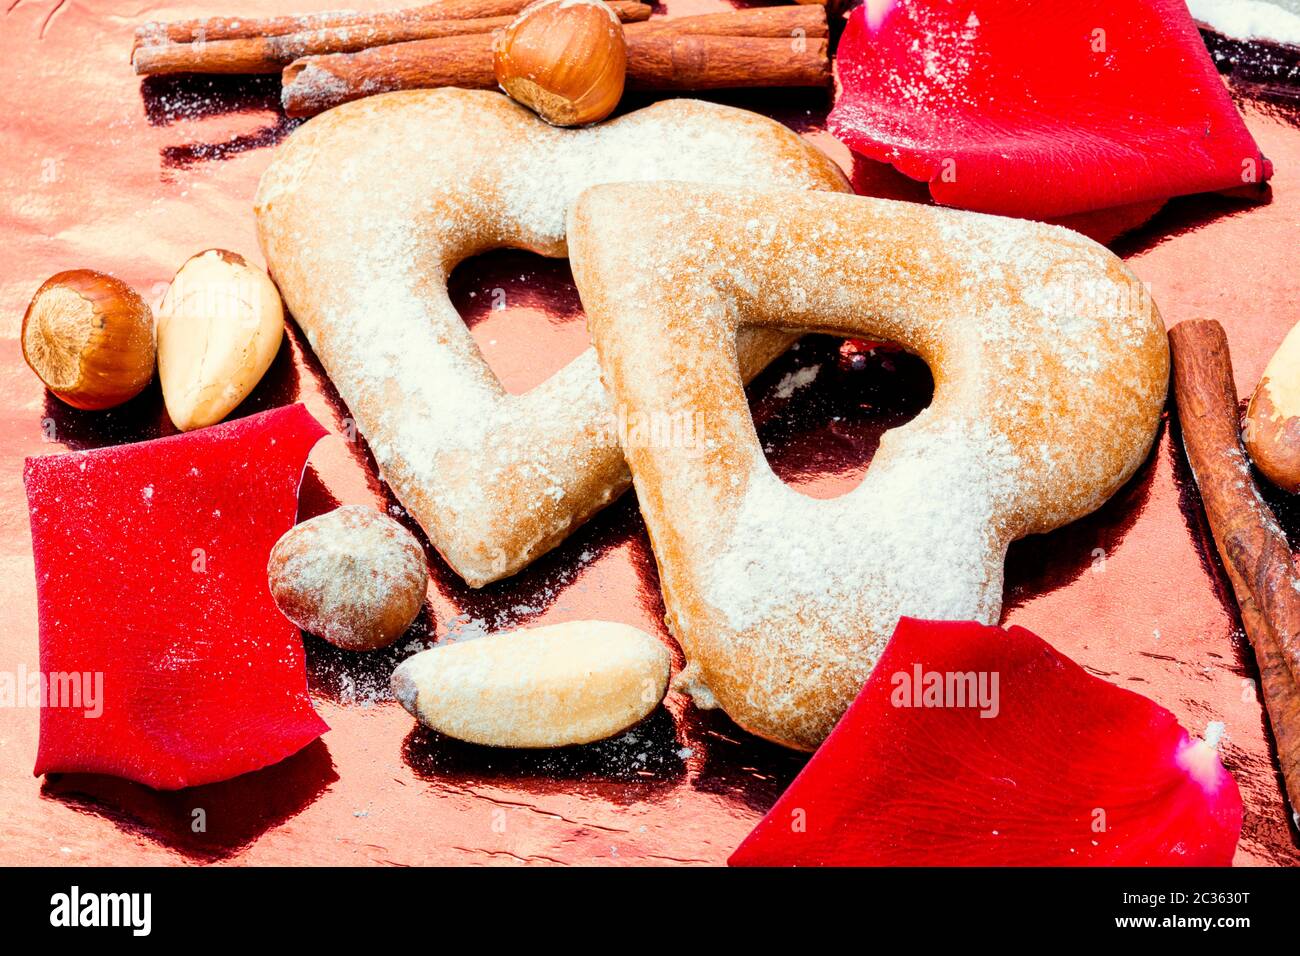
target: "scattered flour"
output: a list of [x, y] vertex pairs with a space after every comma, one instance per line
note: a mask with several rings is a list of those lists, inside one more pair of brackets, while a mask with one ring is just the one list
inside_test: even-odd
[[798, 390], [809, 385], [814, 381], [822, 368], [818, 364], [805, 367], [787, 374], [778, 383], [773, 393], [777, 399], [789, 399]]
[[1188, 0], [1188, 8], [1193, 18], [1223, 35], [1240, 40], [1266, 40], [1282, 44], [1300, 46], [1300, 12], [1263, 0]]

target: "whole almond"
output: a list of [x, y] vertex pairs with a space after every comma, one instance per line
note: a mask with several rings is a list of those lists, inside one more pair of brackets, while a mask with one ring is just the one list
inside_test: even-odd
[[157, 356], [160, 382], [168, 415], [179, 430], [186, 431], [220, 422], [243, 401], [262, 378], [275, 357], [283, 337], [284, 311], [278, 291], [268, 276], [235, 253], [212, 248], [189, 259], [176, 274], [158, 310]]
[[544, 748], [586, 743], [610, 737], [640, 721], [656, 707], [665, 694], [670, 668], [670, 654], [664, 644], [648, 634], [628, 625], [599, 621], [578, 621], [508, 632], [441, 645], [406, 659], [392, 675], [393, 694], [421, 723], [445, 735], [473, 743], [501, 747]]

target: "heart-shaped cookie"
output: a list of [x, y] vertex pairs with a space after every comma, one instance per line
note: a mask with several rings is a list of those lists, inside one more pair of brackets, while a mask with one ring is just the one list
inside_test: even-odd
[[[862, 197], [660, 184], [654, 187], [601, 186], [582, 196], [570, 216], [571, 259], [605, 380], [615, 401], [634, 416], [687, 408], [703, 423], [705, 454], [692, 456], [671, 445], [625, 448], [654, 548], [669, 622], [689, 661], [680, 683], [703, 706], [720, 706], [743, 727], [801, 750], [816, 748], [859, 691], [901, 616], [995, 623], [1001, 608], [1004, 557], [1010, 541], [1075, 520], [1097, 508], [1131, 476], [1152, 446], [1166, 392], [1169, 354], [1162, 321], [1144, 287], [1112, 253], [1075, 232], [1045, 224]], [[743, 391], [731, 343], [743, 326], [896, 341], [928, 362], [936, 385], [932, 404], [907, 424], [885, 433], [861, 485], [836, 499], [813, 500], [784, 485], [767, 465]]]
[[[497, 247], [515, 247], [554, 257], [566, 255], [566, 213], [582, 190], [600, 183], [670, 179], [775, 188], [848, 191], [846, 179], [831, 161], [782, 125], [746, 111], [685, 99], [666, 101], [598, 126], [575, 130], [555, 129], [498, 93], [441, 89], [384, 94], [347, 104], [310, 120], [282, 145], [260, 184], [256, 205], [259, 234], [269, 267], [287, 303], [369, 443], [386, 481], [451, 567], [475, 588], [511, 574], [553, 547], [630, 484], [618, 440], [632, 430], [644, 435], [682, 435], [682, 430], [640, 428], [610, 405], [591, 349], [523, 396], [508, 394], [491, 371], [447, 294], [447, 275], [463, 259]], [[753, 375], [792, 341], [787, 333], [756, 329], [736, 342], [743, 373]]]

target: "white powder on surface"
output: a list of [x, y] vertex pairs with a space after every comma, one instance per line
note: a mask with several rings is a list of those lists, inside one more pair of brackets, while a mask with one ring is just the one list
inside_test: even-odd
[[257, 197], [259, 229], [276, 284], [370, 445], [385, 480], [451, 566], [475, 587], [504, 576], [547, 550], [630, 483], [617, 444], [603, 440], [612, 414], [591, 349], [525, 395], [508, 394], [491, 371], [446, 293], [446, 277], [459, 260], [489, 248], [512, 246], [551, 256], [565, 255], [567, 210], [586, 187], [603, 182], [675, 179], [790, 188], [844, 188], [842, 174], [788, 129], [751, 113], [688, 100], [666, 101], [600, 126], [575, 131], [552, 128], [498, 94], [447, 89], [408, 92], [358, 101], [315, 118], [289, 138], [264, 176]]
[[488, 636], [493, 632], [488, 621], [465, 614], [461, 614], [445, 622], [445, 634], [443, 640], [450, 642], [454, 642], [479, 639]]
[[[1142, 463], [1155, 433], [1167, 383], [1167, 348], [1162, 323], [1135, 277], [1111, 253], [1076, 233], [1036, 223], [855, 197], [762, 194], [675, 186], [648, 193], [619, 185], [590, 193], [576, 212], [575, 260], [588, 285], [600, 291], [587, 315], [606, 375], [619, 385], [617, 400], [641, 409], [696, 404], [709, 416], [710, 452], [698, 457], [672, 447], [629, 451], [643, 514], [656, 547], [669, 617], [690, 663], [680, 684], [707, 705], [715, 699], [750, 730], [809, 746], [819, 741], [866, 678], [901, 616], [997, 622], [1006, 547], [1017, 536], [1051, 529], [1097, 508]], [[812, 500], [779, 481], [764, 458], [738, 384], [718, 384], [717, 356], [743, 321], [896, 342], [930, 361], [936, 385], [933, 404], [905, 426], [886, 432], [860, 486], [837, 499]]]
[[990, 566], [1000, 568], [1003, 548], [993, 531], [993, 512], [1005, 510], [1013, 500], [1020, 463], [1006, 439], [977, 424], [940, 423], [923, 412], [907, 426], [884, 434], [881, 445], [905, 452], [871, 468], [860, 486], [839, 498], [817, 501], [797, 493], [765, 467], [752, 470], [727, 547], [714, 557], [703, 591], [737, 631], [798, 619], [803, 610], [814, 609], [818, 622], [838, 633], [888, 634], [901, 614], [932, 619], [996, 619], [1001, 600], [1001, 574], [990, 575]]
[[322, 104], [336, 101], [347, 96], [349, 92], [348, 84], [344, 79], [314, 63], [308, 62], [297, 74], [292, 81], [294, 89], [298, 94], [302, 103], [306, 104], [317, 103]]
[[816, 379], [821, 369], [821, 365], [815, 364], [784, 375], [775, 388], [773, 394], [777, 399], [790, 399], [796, 391], [809, 385]]
[[1188, 8], [1193, 18], [1218, 33], [1238, 40], [1266, 40], [1282, 44], [1300, 46], [1300, 11], [1260, 0], [1188, 0]]

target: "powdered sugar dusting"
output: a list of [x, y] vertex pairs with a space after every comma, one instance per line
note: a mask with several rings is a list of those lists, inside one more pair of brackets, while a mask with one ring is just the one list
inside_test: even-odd
[[774, 397], [781, 399], [789, 399], [796, 391], [809, 385], [815, 380], [821, 369], [820, 365], [816, 364], [799, 369], [784, 376], [778, 383], [773, 393]]
[[[1000, 570], [1003, 546], [992, 531], [994, 511], [1003, 511], [1014, 498], [1020, 462], [1006, 438], [976, 424], [939, 422], [927, 409], [906, 428], [886, 432], [883, 468], [873, 465], [862, 485], [844, 496], [824, 501], [805, 497], [786, 486], [767, 468], [753, 468], [738, 509], [732, 539], [712, 563], [702, 591], [738, 632], [766, 625], [778, 617], [794, 619], [801, 608], [816, 607], [819, 620], [839, 633], [863, 632], [872, 636], [871, 646], [862, 648], [876, 657], [900, 615], [934, 619], [974, 619], [994, 623], [1000, 607]], [[937, 567], [945, 568], [941, 577], [930, 573]]]
[[1194, 19], [1206, 24], [1219, 33], [1239, 40], [1266, 40], [1283, 44], [1300, 46], [1300, 13], [1264, 0], [1188, 0], [1189, 11]]
[[293, 82], [307, 100], [312, 101], [326, 102], [346, 96], [348, 92], [348, 85], [343, 79], [313, 63], [307, 62], [297, 74]]
[[629, 478], [608, 424], [613, 415], [591, 350], [525, 395], [508, 395], [495, 378], [446, 294], [446, 277], [459, 260], [487, 249], [511, 245], [551, 256], [564, 256], [567, 209], [583, 190], [596, 183], [670, 178], [774, 187], [846, 189], [845, 179], [832, 163], [777, 123], [743, 111], [687, 100], [666, 101], [603, 125], [579, 130], [554, 129], [498, 94], [445, 89], [388, 94], [350, 103], [304, 124], [279, 151], [258, 189], [259, 229], [268, 262], [286, 301], [369, 443], [386, 481], [452, 567], [474, 587], [510, 574], [550, 548], [627, 486]]
[[[1036, 223], [857, 197], [759, 194], [673, 184], [646, 191], [615, 185], [588, 192], [573, 214], [574, 266], [602, 367], [618, 402], [640, 409], [687, 408], [707, 420], [704, 456], [673, 447], [626, 449], [659, 563], [670, 623], [688, 655], [685, 689], [719, 704], [748, 730], [809, 749], [823, 738], [864, 682], [901, 615], [995, 623], [1000, 613], [1003, 561], [1010, 540], [1076, 519], [1101, 505], [1139, 466], [1154, 437], [1167, 385], [1168, 357], [1163, 325], [1142, 285], [1111, 253], [1074, 232]], [[813, 500], [782, 484], [766, 463], [739, 384], [719, 364], [738, 328], [748, 324], [894, 341], [925, 358], [936, 380], [933, 404], [907, 424], [886, 433], [860, 486], [837, 499]]]

